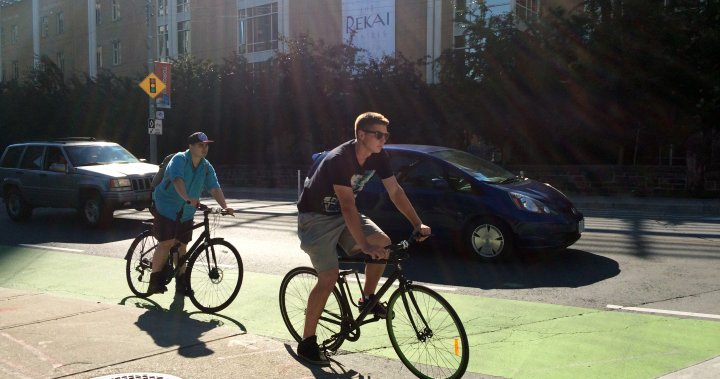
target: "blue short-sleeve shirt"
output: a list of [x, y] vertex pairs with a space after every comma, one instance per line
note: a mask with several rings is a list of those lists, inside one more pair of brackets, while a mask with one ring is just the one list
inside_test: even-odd
[[206, 159], [202, 159], [197, 167], [193, 169], [191, 154], [189, 150], [175, 154], [168, 164], [161, 184], [156, 187], [153, 193], [153, 197], [157, 211], [163, 216], [172, 220], [176, 218], [178, 210], [183, 206], [183, 213], [181, 221], [187, 221], [193, 218], [196, 209], [190, 205], [186, 204], [176, 191], [172, 183], [175, 178], [181, 177], [184, 181], [186, 193], [192, 198], [199, 198], [204, 190], [210, 190], [220, 187], [214, 168]]

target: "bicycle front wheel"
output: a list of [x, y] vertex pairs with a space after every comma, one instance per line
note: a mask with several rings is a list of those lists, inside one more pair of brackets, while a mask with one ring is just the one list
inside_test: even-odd
[[[298, 342], [302, 340], [309, 294], [316, 284], [318, 279], [315, 269], [308, 267], [299, 267], [288, 272], [282, 281], [279, 292], [280, 309], [283, 320], [293, 338]], [[344, 340], [333, 337], [341, 331], [342, 323], [346, 318], [346, 311], [341, 306], [339, 290], [335, 287], [327, 300], [316, 329], [316, 333], [319, 344], [329, 350], [336, 351]]]
[[240, 255], [235, 247], [225, 240], [211, 240], [208, 244], [201, 247], [189, 258], [185, 276], [190, 289], [189, 297], [193, 304], [200, 310], [207, 313], [215, 313], [227, 307], [236, 297], [240, 289], [243, 278], [243, 265]]
[[150, 296], [147, 291], [152, 270], [152, 263], [154, 254], [158, 243], [151, 230], [146, 230], [136, 237], [133, 241], [126, 255], [126, 279], [130, 289], [136, 296], [143, 298]]
[[403, 363], [412, 373], [421, 378], [459, 378], [465, 373], [469, 359], [469, 345], [467, 336], [459, 317], [447, 301], [436, 292], [424, 286], [410, 285], [406, 290], [398, 289], [391, 295], [388, 305], [388, 316], [386, 323], [389, 336], [394, 349]]

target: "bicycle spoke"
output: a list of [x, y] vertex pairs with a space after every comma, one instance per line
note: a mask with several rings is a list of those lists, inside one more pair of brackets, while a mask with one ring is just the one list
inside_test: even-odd
[[196, 307], [205, 312], [216, 312], [228, 306], [236, 297], [242, 283], [243, 275], [243, 268], [242, 261], [238, 252], [232, 245], [225, 241], [216, 241], [208, 245], [190, 258], [186, 272], [189, 276], [191, 294], [190, 297]]

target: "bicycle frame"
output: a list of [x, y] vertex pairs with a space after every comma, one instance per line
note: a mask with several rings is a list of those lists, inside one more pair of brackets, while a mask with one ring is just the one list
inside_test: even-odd
[[[381, 320], [375, 317], [366, 321], [365, 319], [379, 301], [389, 290], [392, 285], [397, 281], [399, 286], [398, 290], [401, 294], [404, 306], [418, 338], [423, 341], [433, 335], [418, 306], [413, 294], [408, 289], [412, 281], [405, 278], [402, 270], [400, 258], [376, 261], [368, 259], [348, 257], [337, 257], [341, 263], [391, 263], [394, 267], [393, 271], [377, 292], [373, 300], [369, 302], [356, 318], [352, 320], [351, 304], [358, 306], [352, 299], [352, 294], [346, 277], [351, 274], [355, 275], [360, 288], [358, 273], [356, 269], [341, 270], [338, 276], [337, 285], [340, 292], [340, 306], [345, 309], [349, 319], [340, 319], [339, 314], [337, 318], [340, 322], [341, 328], [340, 332], [330, 337], [328, 341], [332, 342], [340, 338], [355, 341], [360, 337], [360, 327], [366, 324]], [[410, 303], [415, 308], [415, 315], [420, 315], [420, 325], [415, 319], [410, 309]], [[425, 326], [420, 330], [418, 325]], [[331, 322], [335, 320], [324, 319]], [[322, 345], [327, 345], [325, 340]]]

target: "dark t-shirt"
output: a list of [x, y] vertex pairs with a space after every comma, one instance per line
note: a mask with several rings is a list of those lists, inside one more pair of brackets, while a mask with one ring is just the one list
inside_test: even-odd
[[337, 147], [328, 153], [312, 175], [306, 182], [298, 204], [298, 212], [314, 212], [331, 215], [340, 213], [340, 208], [338, 200], [332, 185], [340, 185], [352, 188], [354, 194], [359, 193], [376, 172], [381, 179], [386, 179], [393, 175], [389, 163], [388, 155], [384, 150], [367, 158], [364, 165], [360, 166], [357, 160], [355, 152], [355, 140], [351, 140]]

